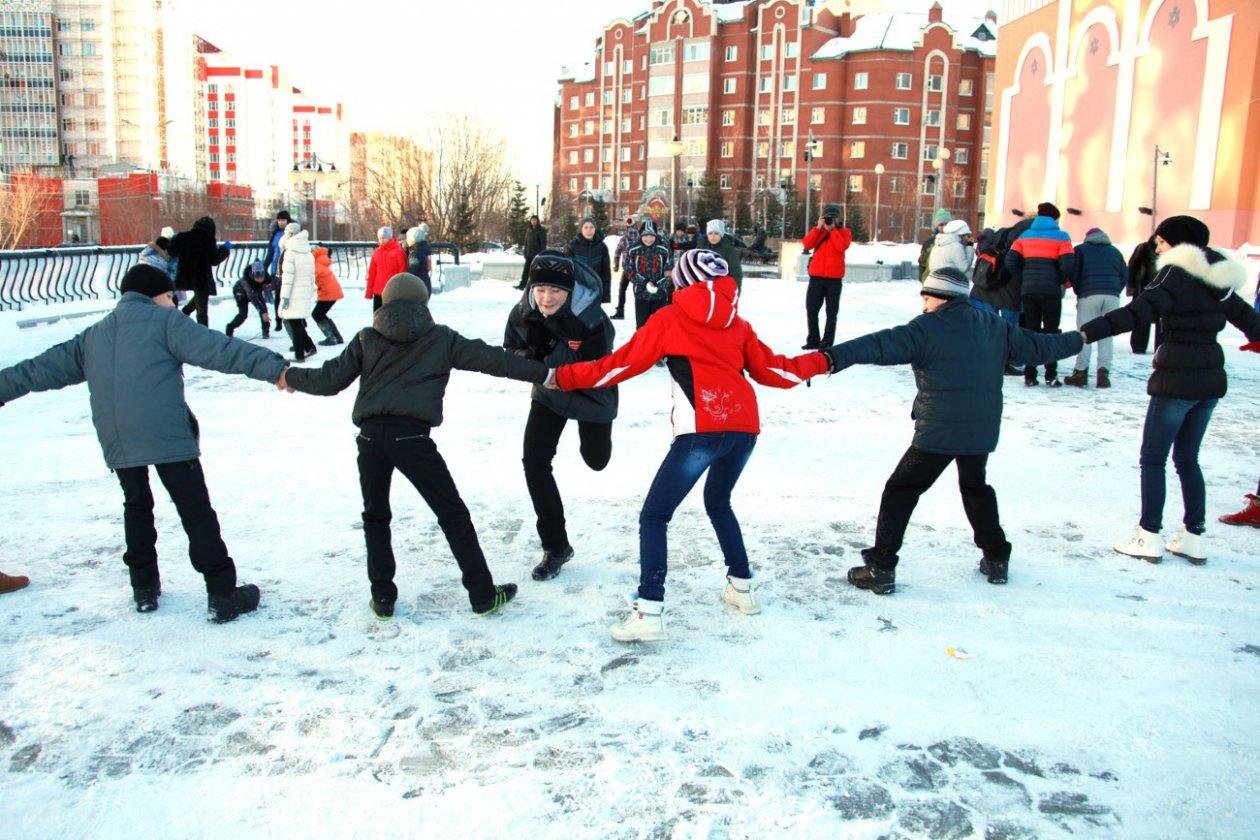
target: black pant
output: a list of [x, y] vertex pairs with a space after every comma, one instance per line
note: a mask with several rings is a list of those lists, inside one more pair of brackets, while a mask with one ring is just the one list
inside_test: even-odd
[[[237, 314], [228, 324], [226, 329], [229, 334], [244, 324], [248, 317], [248, 313], [250, 306], [248, 298], [239, 295], [235, 300], [237, 307]], [[265, 338], [269, 333], [270, 327], [270, 323], [263, 317], [265, 310], [259, 313], [262, 334]]]
[[208, 296], [200, 291], [196, 291], [192, 298], [182, 309], [183, 314], [191, 316], [195, 310], [197, 322], [204, 326], [209, 326], [208, 307]]
[[875, 552], [880, 558], [877, 564], [891, 569], [897, 565], [898, 556], [911, 515], [921, 495], [931, 487], [951, 461], [956, 461], [964, 510], [973, 530], [975, 543], [990, 559], [1009, 559], [1011, 548], [1000, 525], [996, 493], [986, 482], [987, 455], [950, 455], [925, 452], [912, 446], [905, 453], [887, 482], [883, 493], [876, 527]]
[[[834, 344], [838, 311], [842, 290], [842, 279], [832, 279], [810, 276], [806, 296], [807, 322], [807, 344], [816, 347], [828, 347]], [[820, 312], [825, 304], [825, 326], [820, 339], [818, 321]]]
[[[1145, 353], [1150, 342], [1151, 328], [1150, 324], [1135, 325], [1130, 335], [1130, 345], [1133, 353]], [[1159, 322], [1157, 319], [1154, 323], [1154, 349], [1158, 349], [1162, 341], [1162, 334]]]
[[643, 299], [635, 298], [635, 308], [636, 328], [642, 328], [652, 314], [670, 304], [669, 298], [651, 299]]
[[630, 284], [629, 278], [624, 269], [619, 283], [618, 300], [616, 312], [624, 314], [627, 290]]
[[288, 336], [292, 340], [295, 356], [299, 361], [317, 350], [307, 331], [305, 319], [284, 319], [283, 324]]
[[[154, 468], [176, 508], [189, 541], [189, 557], [194, 568], [204, 576], [207, 590], [211, 596], [226, 596], [234, 590], [236, 583], [236, 569], [221, 536], [218, 518], [212, 507], [199, 459], [185, 462], [160, 464]], [[160, 578], [157, 560], [157, 535], [153, 513], [154, 500], [149, 483], [148, 467], [140, 466], [115, 470], [124, 494], [124, 531], [127, 545], [124, 558], [133, 588], [152, 589], [159, 585]]]
[[[553, 474], [552, 465], [561, 435], [568, 420], [537, 401], [532, 401], [524, 436], [524, 449], [523, 462], [526, 482], [537, 518], [537, 528], [543, 548], [548, 551], [559, 551], [569, 546], [562, 498]], [[611, 457], [612, 443], [611, 439], [612, 423], [578, 421], [581, 455], [586, 464], [596, 471], [604, 470]]]
[[[1021, 299], [1026, 328], [1042, 334], [1059, 334], [1062, 309], [1062, 299], [1057, 294], [1024, 294]], [[1045, 366], [1045, 375], [1047, 383], [1057, 377], [1057, 363], [1052, 361]], [[1029, 365], [1025, 367], [1025, 380], [1035, 382], [1037, 375], [1037, 366]]]
[[375, 312], [381, 308], [383, 304], [382, 295], [374, 295], [372, 299], [373, 301], [373, 312]]
[[364, 503], [363, 520], [372, 598], [390, 603], [397, 599], [397, 588], [394, 583], [395, 561], [391, 539], [390, 488], [395, 468], [416, 488], [435, 515], [461, 571], [463, 584], [473, 604], [489, 601], [494, 596], [494, 584], [467, 508], [462, 500], [446, 465], [429, 435], [428, 426], [410, 418], [376, 417], [364, 421], [357, 439], [359, 476]]

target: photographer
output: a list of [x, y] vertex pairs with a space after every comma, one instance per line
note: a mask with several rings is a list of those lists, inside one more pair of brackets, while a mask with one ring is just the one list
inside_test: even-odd
[[[806, 298], [808, 336], [803, 349], [817, 349], [830, 346], [834, 343], [837, 316], [845, 270], [845, 252], [852, 242], [852, 232], [838, 223], [841, 207], [836, 204], [826, 204], [816, 227], [807, 233], [802, 242], [805, 249], [813, 252], [809, 265], [809, 281]], [[826, 308], [825, 327], [820, 340], [818, 322], [819, 313], [825, 302]]]

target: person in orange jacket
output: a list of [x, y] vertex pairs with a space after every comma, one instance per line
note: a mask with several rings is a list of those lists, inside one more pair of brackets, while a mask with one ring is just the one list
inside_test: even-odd
[[378, 248], [374, 250], [370, 261], [366, 279], [365, 298], [373, 300], [373, 311], [379, 310], [382, 305], [381, 295], [386, 284], [394, 275], [407, 272], [407, 257], [401, 246], [395, 238], [391, 227], [383, 226], [378, 231]]
[[[839, 223], [840, 205], [827, 203], [816, 226], [810, 229], [802, 241], [804, 248], [813, 252], [808, 268], [809, 282], [806, 297], [807, 321], [807, 339], [802, 349], [813, 350], [834, 345], [837, 316], [845, 271], [845, 253], [852, 242], [852, 231]], [[826, 310], [825, 325], [820, 338], [818, 319], [825, 302]]]
[[322, 346], [333, 346], [345, 343], [335, 323], [327, 316], [334, 303], [344, 298], [344, 292], [331, 267], [331, 258], [327, 247], [318, 247], [313, 250], [315, 265], [315, 279], [317, 290], [317, 302], [312, 313], [312, 319], [326, 338], [318, 344]]
[[24, 576], [11, 576], [4, 573], [0, 572], [0, 594], [10, 593], [24, 588], [29, 585], [30, 581], [28, 577]]

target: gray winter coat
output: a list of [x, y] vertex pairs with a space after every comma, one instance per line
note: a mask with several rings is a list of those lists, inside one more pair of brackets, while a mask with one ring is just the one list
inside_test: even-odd
[[932, 313], [923, 314], [904, 325], [863, 336], [827, 349], [837, 372], [853, 364], [912, 365], [918, 389], [912, 412], [916, 430], [912, 445], [924, 451], [952, 455], [986, 454], [994, 451], [998, 442], [1002, 409], [1002, 389], [1006, 365], [1040, 365], [1078, 353], [1083, 343], [1080, 333], [1040, 334], [1011, 325], [997, 315], [981, 310], [967, 298], [958, 298]]
[[341, 355], [318, 368], [289, 368], [285, 382], [296, 390], [315, 395], [334, 395], [360, 378], [359, 392], [352, 410], [352, 422], [358, 426], [371, 417], [384, 416], [413, 418], [433, 427], [441, 425], [443, 400], [452, 368], [540, 384], [546, 379], [548, 367], [537, 361], [512, 355], [478, 340], [468, 339], [448, 327], [434, 322], [425, 304], [412, 301], [396, 301], [383, 306], [375, 314], [372, 327], [363, 329], [346, 347]]
[[200, 458], [197, 422], [184, 400], [183, 363], [224, 373], [241, 374], [267, 383], [275, 383], [288, 363], [276, 353], [201, 326], [173, 308], [161, 307], [144, 294], [129, 292], [122, 296], [114, 311], [79, 335], [33, 358], [0, 372], [0, 404], [32, 392], [52, 390], [87, 381], [92, 417], [108, 468], [114, 469], [188, 461]]

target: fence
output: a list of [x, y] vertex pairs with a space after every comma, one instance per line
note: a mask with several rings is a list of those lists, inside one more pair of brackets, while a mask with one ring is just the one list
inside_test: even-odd
[[[0, 251], [0, 311], [18, 309], [34, 304], [118, 298], [122, 276], [136, 263], [144, 246], [100, 246]], [[342, 242], [313, 242], [329, 250], [333, 271], [346, 286], [363, 285], [372, 251], [378, 246], [375, 242]], [[230, 287], [253, 261], [266, 259], [269, 242], [234, 242], [228, 259], [215, 268], [215, 280], [220, 287]], [[454, 255], [454, 264], [459, 265], [459, 248], [449, 243], [430, 243], [434, 252], [448, 252]]]

